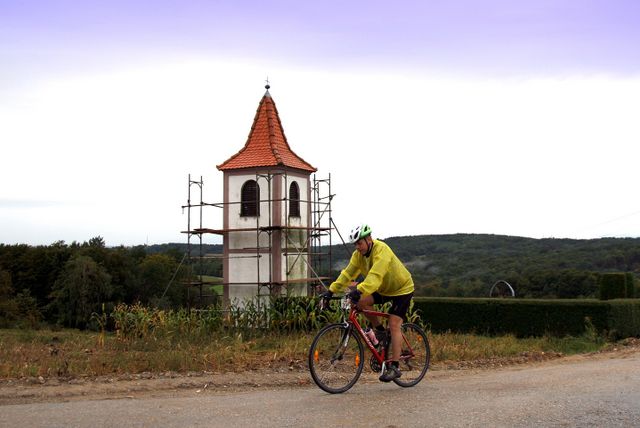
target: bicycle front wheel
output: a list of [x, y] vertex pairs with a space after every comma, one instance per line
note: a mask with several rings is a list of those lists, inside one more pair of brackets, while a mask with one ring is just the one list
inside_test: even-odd
[[395, 383], [403, 387], [410, 387], [415, 385], [420, 382], [425, 375], [429, 367], [430, 361], [430, 348], [428, 339], [425, 333], [418, 325], [410, 323], [404, 323], [402, 327], [403, 340], [400, 361], [401, 377], [393, 380]]
[[310, 373], [315, 383], [323, 390], [330, 393], [341, 393], [346, 391], [354, 385], [360, 376], [364, 366], [364, 349], [360, 339], [350, 326], [342, 324], [330, 324], [320, 330], [314, 339], [310, 348], [308, 360]]

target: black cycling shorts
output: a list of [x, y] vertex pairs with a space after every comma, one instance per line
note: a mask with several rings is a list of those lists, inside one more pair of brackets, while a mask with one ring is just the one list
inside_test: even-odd
[[386, 296], [382, 295], [375, 291], [372, 295], [374, 299], [374, 304], [383, 304], [390, 301], [392, 304], [389, 313], [400, 317], [406, 322], [406, 314], [408, 310], [414, 293], [412, 292], [408, 294], [395, 296]]

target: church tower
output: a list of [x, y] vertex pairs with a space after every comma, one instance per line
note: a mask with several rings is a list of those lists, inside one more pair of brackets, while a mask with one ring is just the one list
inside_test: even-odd
[[283, 130], [281, 121], [267, 84], [265, 93], [260, 102], [244, 148], [216, 167], [223, 172], [223, 247], [224, 297], [227, 302], [242, 301], [256, 296], [285, 294], [302, 295], [308, 291], [304, 280], [308, 278], [309, 238], [312, 212], [310, 175], [317, 170], [292, 151]]

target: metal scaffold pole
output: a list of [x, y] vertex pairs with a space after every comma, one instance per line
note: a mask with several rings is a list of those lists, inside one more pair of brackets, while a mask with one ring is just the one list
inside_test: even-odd
[[[204, 180], [194, 181], [189, 174], [188, 199], [182, 210], [187, 209], [187, 242], [186, 257], [189, 306], [197, 303], [201, 307], [206, 299], [205, 286], [209, 285], [204, 279], [204, 248], [203, 235], [216, 234], [223, 236], [224, 252], [221, 256], [224, 280], [222, 284], [227, 304], [231, 303], [231, 286], [239, 290], [253, 283], [247, 281], [247, 272], [228, 272], [232, 265], [237, 269], [247, 264], [232, 263], [238, 259], [252, 257], [256, 258], [254, 283], [259, 305], [262, 297], [289, 294], [294, 286], [298, 293], [314, 294], [330, 273], [333, 223], [331, 203], [334, 196], [331, 192], [331, 176], [322, 179], [300, 176], [283, 169], [255, 173], [246, 180], [239, 195], [240, 201], [227, 198], [222, 203], [206, 203], [203, 198]], [[208, 207], [223, 208], [224, 227], [220, 229], [206, 228], [203, 223], [204, 211]], [[233, 214], [250, 221], [255, 220], [253, 227], [244, 220], [227, 224], [233, 206]], [[250, 232], [255, 233], [255, 250], [240, 243], [250, 238]], [[198, 185], [200, 192], [200, 202], [193, 204], [192, 185]], [[300, 194], [296, 179], [306, 181], [306, 198]], [[198, 208], [198, 227], [193, 228], [192, 208]], [[194, 251], [192, 238], [198, 236], [197, 256]], [[253, 180], [251, 187], [245, 192], [245, 185]], [[196, 295], [191, 295], [194, 287], [199, 291]], [[196, 257], [199, 261], [196, 272]]]

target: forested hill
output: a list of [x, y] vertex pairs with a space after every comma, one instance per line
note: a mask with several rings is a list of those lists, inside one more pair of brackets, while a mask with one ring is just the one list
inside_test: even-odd
[[[413, 275], [418, 295], [439, 296], [486, 296], [492, 285], [499, 280], [506, 280], [514, 287], [518, 296], [527, 297], [596, 297], [598, 273], [614, 271], [633, 272], [640, 276], [640, 238], [607, 238], [587, 240], [561, 239], [538, 239], [497, 235], [477, 234], [452, 234], [391, 237], [384, 239], [407, 266]], [[338, 245], [333, 248], [333, 271], [331, 275], [335, 277], [346, 264], [353, 247]], [[169, 251], [184, 253], [186, 249], [184, 242], [146, 246], [147, 253], [163, 253]], [[203, 244], [203, 252], [207, 254], [222, 252], [222, 245]], [[195, 253], [200, 250], [195, 244], [191, 249]]]
[[[128, 247], [107, 247], [100, 236], [86, 242], [67, 244], [61, 241], [48, 246], [8, 245], [0, 244], [0, 327], [22, 319], [45, 320], [74, 327], [87, 326], [94, 312], [100, 313], [103, 302], [109, 307], [121, 302], [179, 307], [185, 305], [189, 296], [185, 288], [178, 285], [188, 270], [180, 268], [186, 249], [186, 243]], [[413, 274], [417, 296], [487, 296], [493, 284], [502, 279], [512, 285], [518, 297], [554, 298], [597, 297], [599, 274], [603, 272], [632, 272], [637, 278], [640, 274], [640, 238], [580, 240], [558, 239], [533, 239], [507, 236], [458, 234], [393, 237], [385, 239]], [[332, 252], [332, 272], [328, 272], [328, 262], [319, 273], [335, 277], [347, 263], [354, 246], [336, 246]], [[221, 259], [208, 258], [194, 266], [198, 274], [214, 277], [222, 276]], [[203, 244], [204, 254], [221, 253], [222, 245]], [[200, 253], [199, 245], [193, 245], [192, 255]]]
[[[174, 251], [184, 254], [187, 250], [188, 245], [185, 243], [167, 243], [165, 244], [159, 244], [149, 245], [145, 247], [146, 254], [150, 254], [165, 253], [170, 251]], [[202, 244], [202, 254], [217, 254], [222, 253], [224, 247], [220, 244]], [[192, 253], [197, 255], [200, 250], [199, 243], [192, 243]]]
[[[388, 238], [384, 240], [405, 263], [413, 275], [417, 288], [417, 294], [444, 296], [485, 296], [496, 280], [505, 280], [514, 286], [518, 295], [536, 297], [594, 297], [597, 289], [597, 273], [612, 271], [633, 272], [640, 275], [640, 238], [609, 238], [586, 240], [558, 239], [538, 239], [493, 235], [465, 234], [448, 235], [429, 235]], [[335, 248], [334, 265], [336, 269], [346, 262], [345, 250], [341, 248]]]

